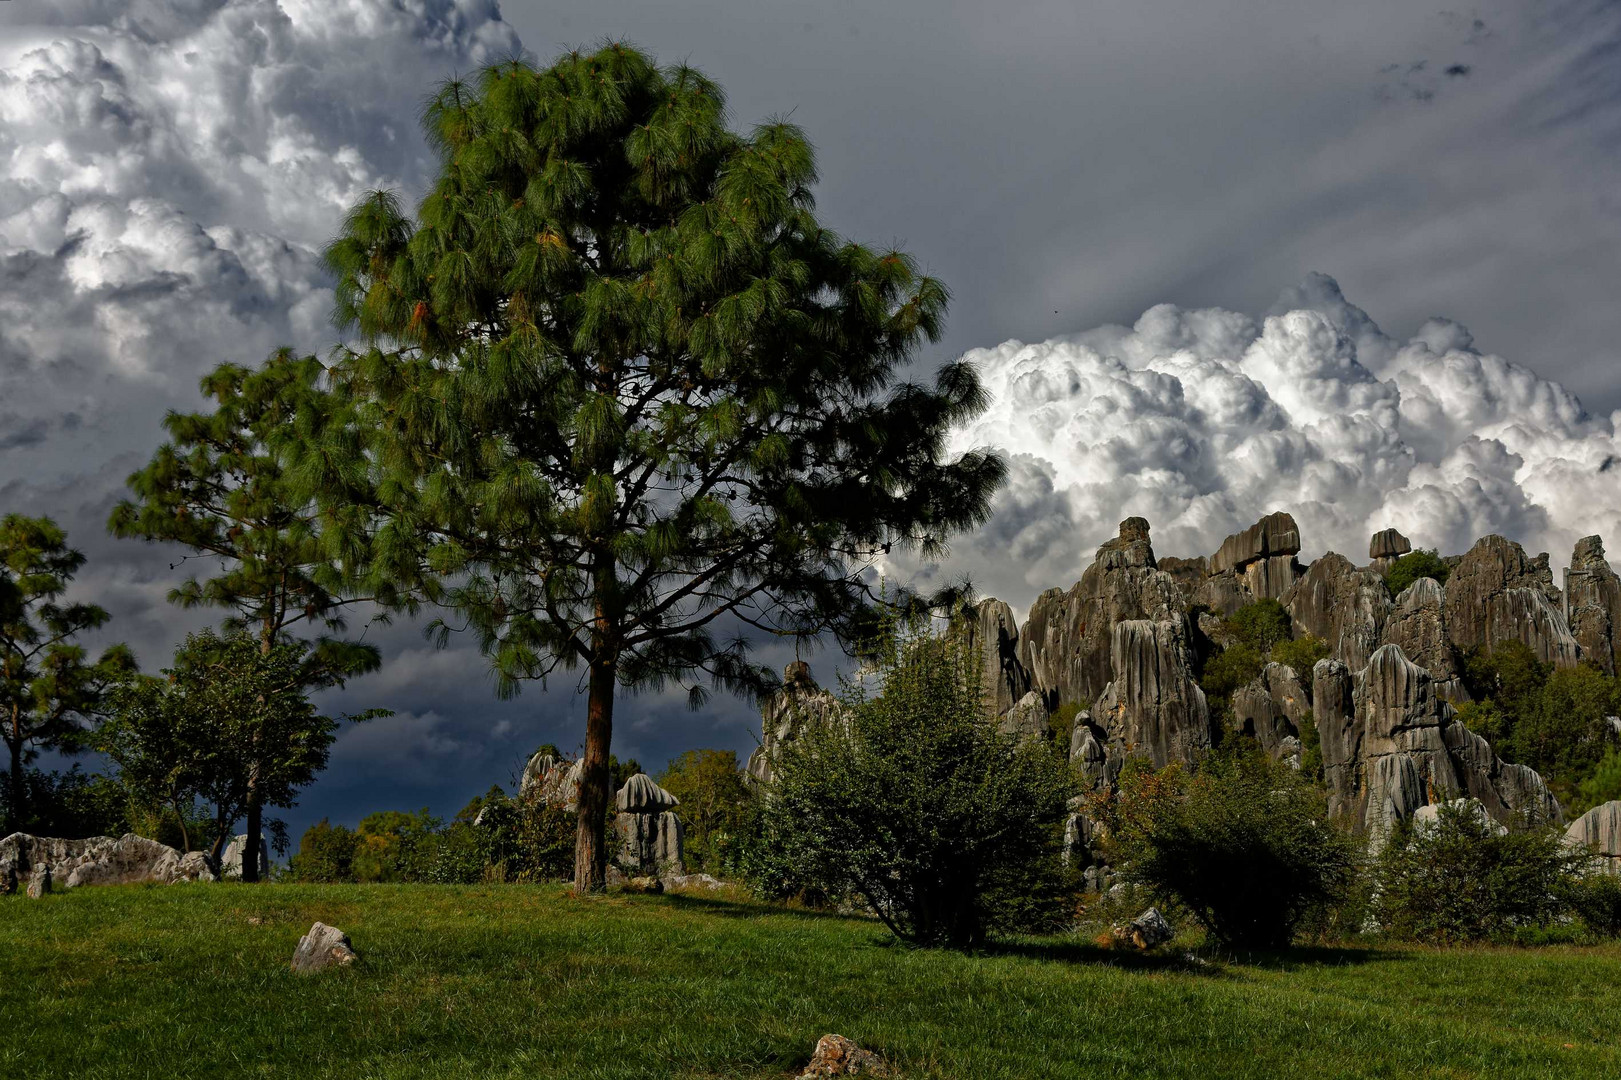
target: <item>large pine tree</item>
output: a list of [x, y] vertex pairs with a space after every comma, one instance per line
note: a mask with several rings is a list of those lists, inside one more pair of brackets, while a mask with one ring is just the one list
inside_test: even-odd
[[661, 68], [635, 48], [613, 43], [588, 56], [571, 52], [543, 71], [513, 61], [441, 87], [424, 114], [440, 173], [413, 219], [385, 192], [356, 205], [326, 257], [338, 280], [338, 323], [364, 343], [335, 365], [336, 386], [359, 410], [344, 434], [366, 433], [375, 476], [356, 482], [346, 446], [314, 446], [304, 472], [326, 479], [335, 523], [363, 499], [375, 512], [370, 585], [409, 583], [419, 595], [452, 609], [476, 631], [505, 693], [561, 667], [584, 666], [587, 720], [575, 876], [579, 893], [601, 888], [614, 691], [683, 683], [701, 701], [701, 678], [721, 688], [759, 692], [771, 676], [748, 661], [749, 638], [845, 632], [870, 598], [870, 562], [895, 547], [936, 552], [950, 533], [982, 522], [1005, 467], [993, 454], [944, 455], [949, 428], [983, 408], [983, 390], [968, 364], [946, 364], [928, 386], [899, 381], [902, 368], [939, 330], [948, 294], [905, 254], [843, 242], [813, 214], [814, 153], [798, 128], [775, 121], [742, 136], [727, 127], [721, 88], [688, 66]]

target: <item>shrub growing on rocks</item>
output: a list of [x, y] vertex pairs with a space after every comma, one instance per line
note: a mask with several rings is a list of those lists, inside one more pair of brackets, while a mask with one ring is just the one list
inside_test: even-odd
[[1209, 756], [1195, 768], [1173, 765], [1157, 773], [1136, 761], [1122, 771], [1119, 797], [1095, 808], [1108, 830], [1115, 858], [1127, 878], [1184, 907], [1212, 937], [1231, 946], [1273, 948], [1287, 946], [1306, 917], [1344, 898], [1353, 883], [1359, 859], [1359, 842], [1328, 820], [1324, 795], [1299, 772], [1250, 748]]
[[796, 886], [862, 900], [898, 937], [922, 944], [970, 945], [997, 929], [1045, 928], [1074, 900], [1062, 887], [1061, 824], [1072, 785], [1067, 769], [1044, 741], [1003, 734], [983, 709], [976, 659], [958, 640], [915, 629], [900, 635], [885, 651], [875, 674], [876, 694], [855, 684], [844, 697], [846, 723], [813, 726], [779, 751], [760, 808], [759, 843]]
[[1518, 930], [1551, 924], [1569, 909], [1572, 887], [1591, 856], [1565, 846], [1561, 830], [1552, 825], [1523, 823], [1507, 829], [1490, 819], [1476, 803], [1459, 800], [1437, 806], [1434, 819], [1403, 822], [1390, 836], [1378, 859], [1374, 913], [1385, 933], [1398, 938], [1438, 944], [1480, 941], [1509, 936]]

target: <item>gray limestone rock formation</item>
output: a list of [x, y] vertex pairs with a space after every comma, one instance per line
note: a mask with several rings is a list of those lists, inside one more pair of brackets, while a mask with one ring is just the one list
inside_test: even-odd
[[770, 782], [772, 758], [779, 748], [793, 741], [808, 726], [835, 722], [841, 714], [841, 706], [833, 694], [820, 688], [812, 676], [809, 665], [799, 660], [786, 665], [783, 688], [769, 698], [762, 708], [762, 743], [751, 755], [747, 764], [748, 777], [765, 784]]
[[[235, 835], [221, 854], [219, 873], [220, 879], [239, 879], [241, 875], [244, 855], [247, 845], [248, 833]], [[269, 848], [267, 838], [261, 833], [259, 848], [259, 879], [263, 880], [269, 875]]]
[[1439, 697], [1429, 673], [1405, 657], [1399, 647], [1389, 643], [1376, 650], [1364, 670], [1354, 675], [1337, 659], [1321, 660], [1314, 671], [1314, 715], [1318, 729], [1332, 815], [1348, 819], [1358, 829], [1382, 833], [1421, 807], [1466, 795], [1478, 799], [1496, 820], [1504, 821], [1523, 811], [1557, 821], [1559, 808], [1535, 771], [1500, 762], [1486, 743], [1459, 723], [1452, 706]]
[[1089, 705], [1114, 678], [1112, 628], [1123, 620], [1185, 620], [1186, 601], [1172, 576], [1157, 569], [1145, 519], [1130, 518], [1120, 524], [1119, 535], [1101, 545], [1093, 562], [1069, 591], [1049, 589], [1037, 598], [1019, 638], [1020, 660], [1032, 688], [1041, 694], [1050, 709], [1065, 704]]
[[1253, 526], [1227, 537], [1209, 561], [1211, 574], [1241, 569], [1258, 560], [1283, 556], [1293, 557], [1302, 549], [1298, 527], [1290, 514], [1279, 511], [1265, 516]]
[[34, 872], [30, 879], [27, 889], [27, 896], [31, 899], [38, 899], [51, 893], [53, 884], [52, 868], [48, 865], [41, 865]]
[[1566, 840], [1572, 845], [1590, 849], [1600, 858], [1602, 866], [1608, 873], [1621, 874], [1621, 801], [1610, 801], [1588, 811], [1570, 824], [1565, 833]]
[[1435, 680], [1438, 696], [1457, 705], [1470, 700], [1461, 677], [1462, 668], [1457, 652], [1447, 632], [1443, 590], [1434, 579], [1426, 577], [1417, 580], [1398, 596], [1384, 626], [1383, 643], [1397, 645], [1406, 656], [1428, 671]]
[[1101, 791], [1112, 784], [1115, 773], [1111, 774], [1104, 744], [1106, 735], [1094, 725], [1089, 711], [1078, 714], [1072, 734], [1068, 761], [1079, 773], [1089, 791]]
[[1019, 631], [1012, 609], [1004, 602], [991, 598], [976, 604], [974, 618], [965, 622], [960, 629], [970, 649], [977, 651], [982, 663], [981, 684], [987, 711], [992, 715], [1000, 715], [1015, 707], [1030, 690], [1030, 680], [1019, 658]]
[[796, 1080], [817, 1080], [828, 1077], [855, 1076], [888, 1077], [894, 1073], [877, 1054], [864, 1049], [845, 1037], [835, 1034], [826, 1034], [818, 1040], [812, 1058]]
[[1280, 663], [1267, 663], [1258, 679], [1232, 693], [1231, 705], [1235, 724], [1242, 733], [1253, 737], [1268, 754], [1278, 758], [1287, 757], [1286, 741], [1298, 738], [1301, 723], [1310, 708], [1309, 692], [1293, 668]]
[[291, 971], [301, 974], [311, 974], [333, 967], [348, 967], [357, 961], [358, 957], [348, 936], [337, 928], [316, 921], [310, 931], [300, 939], [291, 961]]
[[23, 833], [14, 833], [0, 841], [0, 877], [15, 873], [20, 881], [42, 865], [51, 867], [55, 886], [71, 889], [86, 885], [140, 884], [145, 883], [167, 884], [184, 881], [215, 881], [203, 852], [182, 853], [168, 846], [130, 833], [120, 838], [96, 837], [79, 840], [34, 837]]
[[1561, 593], [1553, 586], [1546, 553], [1531, 560], [1519, 545], [1495, 534], [1479, 540], [1451, 571], [1444, 589], [1444, 607], [1447, 629], [1454, 645], [1463, 653], [1477, 648], [1488, 651], [1505, 640], [1521, 640], [1542, 660], [1565, 668], [1577, 664], [1580, 650], [1564, 619]]
[[1135, 619], [1114, 623], [1111, 638], [1111, 666], [1116, 675], [1094, 708], [1094, 720], [1106, 731], [1111, 747], [1119, 747], [1125, 755], [1146, 754], [1158, 769], [1172, 761], [1191, 761], [1194, 754], [1211, 746], [1210, 718], [1205, 695], [1192, 676], [1193, 658], [1189, 645], [1186, 618], [1178, 615], [1161, 620]]
[[1343, 556], [1330, 552], [1312, 563], [1304, 575], [1280, 600], [1293, 620], [1296, 637], [1309, 633], [1326, 640], [1333, 655], [1354, 670], [1361, 670], [1381, 642], [1384, 627], [1392, 606], [1383, 578], [1374, 571], [1357, 569]]
[[1157, 558], [1157, 568], [1171, 576], [1188, 605], [1192, 606], [1201, 587], [1210, 576], [1208, 560], [1204, 555], [1190, 558], [1162, 557]]
[[543, 751], [537, 751], [528, 761], [520, 779], [519, 798], [525, 802], [552, 801], [559, 791], [568, 772], [567, 766], [571, 764]]
[[614, 798], [619, 812], [614, 822], [619, 842], [616, 863], [626, 876], [684, 874], [684, 827], [672, 810], [680, 801], [643, 772], [630, 777]]
[[1030, 690], [1017, 703], [998, 717], [998, 727], [1004, 734], [1015, 735], [1022, 739], [1041, 739], [1047, 737], [1049, 713], [1040, 694]]
[[1369, 556], [1377, 565], [1382, 561], [1388, 562], [1410, 552], [1412, 548], [1410, 541], [1395, 528], [1387, 528], [1374, 534], [1370, 541]]
[[1606, 558], [1601, 538], [1595, 535], [1577, 540], [1569, 568], [1565, 572], [1565, 612], [1568, 625], [1581, 650], [1581, 658], [1598, 666], [1611, 676], [1621, 668], [1621, 594], [1621, 579], [1611, 568]]

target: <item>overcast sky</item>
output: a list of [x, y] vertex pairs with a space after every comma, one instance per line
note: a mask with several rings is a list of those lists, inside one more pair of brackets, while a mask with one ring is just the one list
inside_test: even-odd
[[[823, 220], [855, 239], [904, 246], [954, 291], [948, 334], [924, 366], [972, 351], [998, 401], [958, 442], [1007, 450], [1016, 467], [996, 521], [941, 567], [896, 564], [895, 573], [969, 574], [1022, 609], [1043, 586], [1069, 584], [1122, 515], [1146, 513], [1161, 553], [1199, 554], [1271, 508], [1297, 513], [1309, 555], [1333, 547], [1360, 558], [1369, 531], [1387, 522], [1449, 552], [1497, 530], [1566, 561], [1574, 537], [1596, 531], [1621, 545], [1617, 354], [1621, 6], [1592, 0], [1481, 4], [1206, 0], [1046, 3], [504, 2], [471, 0], [14, 0], [0, 5], [0, 509], [55, 515], [92, 559], [81, 579], [152, 670], [194, 622], [164, 604], [177, 553], [106, 538], [103, 524], [124, 480], [159, 444], [164, 409], [197, 407], [196, 378], [223, 359], [254, 363], [279, 344], [320, 351], [331, 344], [330, 292], [314, 256], [354, 197], [374, 185], [419, 195], [430, 169], [413, 117], [435, 80], [524, 50], [540, 59], [612, 36], [702, 68], [727, 88], [735, 126], [788, 115], [819, 147]], [[482, 660], [465, 647], [434, 651], [410, 625], [380, 633], [388, 664], [332, 701], [334, 709], [386, 705], [399, 715], [344, 734], [330, 770], [287, 817], [296, 830], [322, 814], [353, 823], [366, 809], [428, 806], [446, 815], [512, 769], [541, 740], [577, 746], [581, 719], [570, 682], [497, 703]], [[719, 701], [695, 716], [674, 699], [623, 702], [615, 749], [655, 767], [687, 746], [752, 747], [759, 721], [746, 706]]]

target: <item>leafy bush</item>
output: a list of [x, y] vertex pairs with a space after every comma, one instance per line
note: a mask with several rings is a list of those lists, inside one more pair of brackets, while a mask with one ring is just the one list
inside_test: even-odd
[[769, 867], [775, 888], [794, 885], [862, 899], [899, 938], [921, 943], [970, 944], [999, 929], [1047, 928], [1074, 904], [1062, 885], [1061, 826], [1072, 784], [1066, 767], [1044, 742], [1003, 735], [983, 710], [977, 663], [958, 639], [912, 629], [887, 646], [876, 672], [877, 694], [856, 685], [845, 694], [846, 723], [812, 727], [778, 753], [771, 786], [762, 796], [759, 832], [765, 856], [752, 865]]
[[1580, 782], [1577, 797], [1574, 801], [1573, 810], [1580, 813], [1609, 801], [1621, 800], [1621, 751], [1611, 747], [1596, 764], [1587, 777]]
[[1450, 573], [1450, 567], [1439, 555], [1435, 549], [1419, 549], [1399, 557], [1384, 574], [1385, 582], [1392, 598], [1398, 596], [1416, 581], [1426, 577], [1434, 579], [1439, 585], [1444, 585]]
[[1303, 716], [1300, 726], [1301, 759], [1300, 764], [1302, 774], [1310, 780], [1320, 783], [1324, 780], [1324, 763], [1322, 753], [1320, 732], [1316, 724], [1313, 712], [1309, 710]]
[[737, 846], [749, 814], [751, 794], [735, 751], [689, 750], [670, 763], [656, 781], [681, 801], [679, 811], [684, 827], [685, 855], [689, 870], [704, 870], [714, 874], [734, 872], [738, 858]]
[[1378, 860], [1375, 915], [1385, 932], [1397, 938], [1440, 944], [1507, 938], [1520, 929], [1551, 924], [1564, 911], [1573, 880], [1590, 856], [1565, 847], [1561, 830], [1551, 825], [1520, 824], [1506, 831], [1473, 802], [1456, 802], [1439, 805], [1434, 822], [1404, 822], [1393, 831]]
[[295, 880], [313, 883], [333, 883], [354, 881], [353, 865], [357, 844], [356, 833], [342, 825], [332, 825], [328, 819], [324, 818], [308, 828], [300, 839], [299, 848], [290, 861], [289, 876]]
[[1126, 878], [1147, 886], [1155, 894], [1180, 903], [1212, 937], [1233, 947], [1286, 947], [1308, 915], [1343, 898], [1352, 884], [1359, 858], [1359, 843], [1329, 820], [1323, 793], [1297, 771], [1251, 748], [1209, 756], [1194, 769], [1175, 764], [1157, 773], [1138, 761], [1122, 770], [1118, 799], [1098, 803], [1097, 812], [1107, 827], [1114, 858]]
[[1571, 911], [1592, 934], [1605, 937], [1621, 936], [1621, 877], [1591, 868], [1587, 873], [1574, 876], [1567, 887], [1565, 897]]
[[1309, 688], [1316, 662], [1331, 656], [1331, 649], [1325, 640], [1315, 635], [1308, 634], [1300, 638], [1280, 641], [1273, 646], [1270, 660], [1290, 666]]
[[[40, 836], [78, 838], [100, 835], [118, 836], [128, 831], [140, 831], [133, 827], [132, 818], [140, 816], [139, 809], [131, 806], [129, 795], [115, 779], [98, 774], [85, 774], [76, 763], [65, 772], [24, 767], [21, 786], [23, 797], [19, 814], [14, 819], [10, 799], [13, 787], [5, 770], [0, 770], [0, 821], [17, 821], [19, 830]], [[181, 847], [176, 834], [174, 846]]]
[[1240, 642], [1250, 646], [1263, 656], [1268, 655], [1276, 644], [1289, 640], [1291, 633], [1291, 617], [1278, 600], [1268, 598], [1242, 605], [1229, 619], [1228, 623]]
[[1213, 719], [1219, 730], [1229, 724], [1231, 719], [1231, 697], [1235, 691], [1250, 683], [1262, 673], [1265, 665], [1264, 655], [1252, 644], [1240, 642], [1218, 652], [1205, 663], [1199, 682], [1206, 695]]

